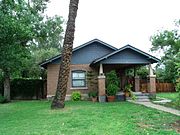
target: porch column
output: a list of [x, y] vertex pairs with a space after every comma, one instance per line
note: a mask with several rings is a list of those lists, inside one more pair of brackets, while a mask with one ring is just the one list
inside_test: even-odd
[[139, 92], [140, 90], [140, 77], [136, 75], [135, 78], [135, 92]]
[[148, 91], [150, 95], [150, 97], [153, 97], [151, 98], [155, 97], [156, 93], [156, 75], [153, 74], [153, 70], [151, 64], [149, 64], [149, 84]]
[[98, 90], [99, 98], [99, 102], [105, 102], [105, 93], [106, 95], [105, 88], [105, 77], [103, 71], [103, 66], [104, 65], [100, 64], [99, 72], [98, 81]]
[[103, 70], [103, 66], [104, 65], [100, 64], [99, 73], [99, 75], [104, 75]]

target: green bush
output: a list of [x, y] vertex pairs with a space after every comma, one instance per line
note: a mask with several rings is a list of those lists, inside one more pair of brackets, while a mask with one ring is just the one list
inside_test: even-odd
[[116, 95], [117, 90], [118, 92], [119, 87], [117, 85], [113, 84], [108, 84], [107, 88], [107, 92], [106, 90], [108, 96], [112, 96]]
[[3, 95], [3, 90], [4, 92], [3, 85], [3, 80], [0, 80], [0, 95]]
[[106, 74], [106, 84], [107, 88], [106, 93], [108, 96], [113, 96], [117, 94], [115, 93], [119, 90], [119, 86], [120, 84], [119, 79], [115, 71], [116, 70], [114, 70], [110, 71], [110, 72]]
[[39, 94], [40, 96], [43, 90], [43, 80], [35, 79], [13, 79], [11, 82], [11, 98], [17, 97], [21, 97], [23, 99], [32, 99], [34, 97], [38, 98]]
[[120, 85], [120, 81], [118, 80], [120, 80], [117, 75], [115, 70], [114, 70], [110, 71], [110, 72], [106, 74], [106, 82], [107, 86], [109, 84], [114, 84], [118, 86]]
[[0, 103], [7, 103], [8, 102], [7, 98], [1, 95], [0, 96]]
[[[11, 94], [11, 99], [33, 99], [35, 97], [37, 99], [41, 98], [45, 96], [44, 90], [44, 86], [45, 80], [35, 79], [29, 79], [19, 78], [15, 78], [17, 79], [12, 79], [10, 83], [11, 92], [10, 96]], [[0, 80], [0, 95], [3, 95], [4, 90], [3, 85], [3, 80]]]
[[98, 93], [97, 95], [97, 91], [90, 91], [88, 94], [89, 97], [94, 97], [92, 98], [97, 97]]
[[74, 91], [73, 93], [72, 91], [71, 99], [74, 101], [80, 101], [81, 99], [81, 93], [78, 91]]

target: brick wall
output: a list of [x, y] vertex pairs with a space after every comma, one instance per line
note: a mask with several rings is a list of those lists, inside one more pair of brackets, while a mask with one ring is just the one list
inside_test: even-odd
[[[57, 86], [57, 82], [59, 69], [59, 65], [57, 64], [49, 64], [47, 68], [47, 95], [49, 95], [50, 96], [55, 94], [55, 91]], [[90, 64], [83, 64], [81, 65], [71, 65], [70, 68], [70, 72], [68, 81], [68, 85], [67, 94], [71, 94], [72, 92], [78, 90], [79, 92], [80, 90], [82, 94], [88, 94], [88, 93], [91, 88], [89, 87], [98, 87], [96, 86], [89, 86], [88, 82], [87, 81], [87, 86], [84, 90], [84, 88], [72, 88], [71, 85], [71, 71], [76, 70], [92, 71], [95, 71], [95, 69], [93, 69], [88, 65]]]

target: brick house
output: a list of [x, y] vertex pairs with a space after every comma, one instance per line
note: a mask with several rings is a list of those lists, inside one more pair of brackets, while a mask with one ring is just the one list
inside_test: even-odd
[[[105, 95], [105, 74], [111, 70], [115, 70], [120, 78], [121, 82], [120, 90], [124, 89], [124, 84], [125, 80], [123, 79], [125, 75], [125, 69], [139, 67], [137, 66], [149, 65], [149, 80], [150, 84], [148, 88], [149, 93], [156, 93], [155, 78], [156, 77], [153, 73], [152, 69], [151, 64], [155, 63], [159, 61], [159, 59], [134, 47], [130, 45], [127, 45], [119, 49], [116, 48], [98, 39], [95, 39], [88, 42], [73, 49], [72, 58], [71, 62], [69, 78], [68, 82], [67, 95], [69, 95], [76, 90], [81, 91], [82, 94], [87, 95], [91, 89], [98, 90], [99, 95]], [[50, 97], [54, 95], [56, 90], [58, 74], [61, 55], [59, 55], [41, 63], [40, 66], [47, 69], [47, 96]], [[94, 86], [90, 85], [87, 78], [87, 74], [89, 71], [97, 73], [97, 84], [94, 84]], [[139, 91], [139, 77], [134, 74], [134, 91]]]

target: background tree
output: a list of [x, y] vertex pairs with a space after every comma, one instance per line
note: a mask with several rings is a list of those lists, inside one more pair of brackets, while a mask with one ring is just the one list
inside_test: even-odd
[[55, 15], [57, 16], [51, 17], [46, 16], [46, 17], [43, 22], [39, 25], [36, 31], [37, 32], [37, 36], [35, 38], [34, 46], [32, 46], [32, 49], [38, 50], [41, 49], [45, 49], [47, 50], [51, 48], [55, 48], [59, 51], [61, 50], [61, 46], [63, 37], [62, 34], [63, 34], [63, 30], [62, 25], [64, 21], [62, 18], [62, 17]]
[[152, 37], [151, 39], [153, 47], [150, 49], [153, 51], [163, 50], [164, 55], [163, 55], [161, 59], [162, 62], [163, 63], [158, 66], [157, 75], [162, 78], [161, 79], [172, 82], [176, 84], [176, 91], [179, 93], [176, 101], [173, 101], [175, 105], [176, 104], [178, 107], [180, 104], [180, 20], [178, 21], [176, 21], [175, 26], [176, 26], [174, 30], [168, 31], [170, 30], [165, 30], [158, 33], [153, 36]]
[[[3, 0], [1, 1], [0, 2], [0, 50], [1, 54], [0, 61], [0, 67], [2, 70], [4, 74], [4, 97], [5, 95], [9, 101], [10, 99], [10, 74], [15, 70], [21, 68], [21, 66], [24, 60], [28, 57], [29, 53], [27, 49], [26, 44], [33, 36], [33, 33], [30, 31], [34, 28], [33, 27], [30, 22], [30, 18], [26, 16], [30, 14], [30, 12], [25, 12], [24, 3], [21, 3], [21, 1]], [[29, 22], [29, 25], [25, 24]]]
[[151, 49], [151, 51], [163, 51], [163, 55], [164, 54], [161, 58], [161, 64], [157, 66], [157, 75], [161, 77], [161, 79], [171, 82], [175, 83], [178, 76], [176, 63], [180, 63], [178, 62], [177, 61], [178, 54], [180, 51], [180, 20], [175, 22], [175, 29], [173, 30], [168, 30], [160, 31], [156, 34], [151, 37], [152, 44], [153, 46]]
[[[60, 50], [60, 44], [58, 34], [62, 33], [62, 28], [60, 24], [63, 22], [60, 17], [48, 18], [44, 19], [45, 17], [44, 12], [47, 7], [48, 0], [0, 0], [0, 50], [1, 54], [0, 61], [0, 69], [2, 70], [4, 78], [4, 96], [10, 101], [10, 76], [13, 74], [19, 75], [18, 73], [25, 70], [30, 61], [33, 55], [37, 55], [34, 50], [32, 46], [37, 49], [38, 48], [45, 48], [44, 46], [48, 46], [47, 49], [51, 45], [57, 43], [56, 47]], [[59, 27], [56, 26], [59, 25]], [[51, 32], [56, 32], [54, 33]]]
[[142, 79], [146, 79], [149, 74], [149, 70], [148, 70], [147, 66], [138, 66], [140, 67], [136, 67], [136, 69], [132, 68], [128, 69], [126, 69], [126, 76], [132, 77], [136, 76], [136, 75], [141, 77]]
[[65, 38], [64, 40], [62, 53], [60, 65], [58, 81], [56, 93], [51, 105], [51, 108], [54, 109], [60, 108], [64, 108], [65, 104], [64, 103], [66, 95], [68, 79], [70, 70], [70, 65], [72, 53], [73, 47], [74, 36], [75, 28], [75, 21], [77, 14], [79, 0], [70, 0], [69, 9], [69, 14], [68, 19], [67, 26], [65, 34]]
[[37, 35], [31, 44], [32, 44], [30, 48], [31, 52], [31, 59], [28, 60], [30, 61], [27, 61], [26, 65], [22, 71], [22, 77], [29, 78], [37, 78], [41, 77], [42, 78], [46, 78], [46, 72], [45, 70], [40, 68], [39, 65], [39, 63], [59, 54], [60, 53], [62, 48], [61, 47], [63, 36], [62, 37], [63, 31], [63, 27], [62, 27], [64, 20], [61, 18], [63, 17], [55, 16], [53, 17], [46, 17], [45, 21], [40, 24], [39, 26], [40, 28], [36, 31], [38, 32]]

